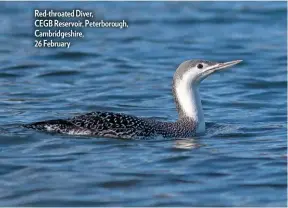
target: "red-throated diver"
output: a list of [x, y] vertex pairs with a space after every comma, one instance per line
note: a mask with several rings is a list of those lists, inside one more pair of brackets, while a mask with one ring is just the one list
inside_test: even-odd
[[148, 118], [139, 118], [135, 116], [109, 112], [94, 112], [83, 115], [77, 116], [73, 118], [64, 120], [63, 119], [43, 121], [24, 125], [24, 127], [51, 132], [61, 133], [73, 135], [91, 135], [107, 137], [122, 138], [129, 138], [153, 136], [159, 135], [165, 137], [189, 137], [205, 131], [205, 125], [201, 101], [198, 90], [201, 81], [214, 72], [237, 64], [243, 60], [220, 63], [202, 60], [188, 60], [179, 65], [175, 73], [173, 79], [173, 87], [172, 89], [179, 117], [176, 122], [166, 122]]

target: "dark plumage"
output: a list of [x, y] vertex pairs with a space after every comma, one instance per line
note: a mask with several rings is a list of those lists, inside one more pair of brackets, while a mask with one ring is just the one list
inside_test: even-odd
[[83, 115], [77, 116], [73, 118], [65, 120], [60, 119], [58, 120], [51, 120], [24, 125], [24, 127], [29, 128], [51, 132], [78, 135], [91, 135], [108, 137], [117, 138], [129, 138], [144, 137], [160, 135], [164, 137], [185, 136], [192, 136], [194, 132], [190, 131], [195, 128], [193, 120], [187, 119], [180, 120], [177, 122], [162, 122], [147, 118], [140, 118], [133, 116], [124, 114], [108, 112], [93, 112]]

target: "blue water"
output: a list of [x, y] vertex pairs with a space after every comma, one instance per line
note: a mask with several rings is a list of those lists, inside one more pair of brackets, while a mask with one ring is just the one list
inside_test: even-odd
[[[110, 2], [35, 2], [31, 3], [17, 2], [0, 2], [0, 9], [0, 173], [0, 206], [286, 206], [287, 194], [287, 178], [286, 174], [287, 156], [286, 130], [287, 112], [286, 70], [287, 66], [287, 19], [285, 2]], [[176, 68], [182, 61], [190, 59], [204, 59], [218, 61], [245, 60], [240, 64], [223, 72], [211, 76], [201, 84], [201, 93], [207, 127], [206, 135], [193, 138], [164, 140], [155, 138], [143, 141], [71, 136], [44, 133], [18, 127], [24, 123], [49, 119], [70, 117], [92, 111], [110, 111], [174, 121], [177, 115], [171, 92], [171, 81]], [[33, 9], [56, 9], [69, 10], [75, 8], [93, 10], [97, 19], [114, 20], [126, 20], [130, 26], [126, 29], [101, 28], [83, 29], [85, 38], [72, 40], [71, 49], [34, 49]]]

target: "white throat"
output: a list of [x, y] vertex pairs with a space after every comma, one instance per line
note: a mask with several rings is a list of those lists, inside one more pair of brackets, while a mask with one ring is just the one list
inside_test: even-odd
[[191, 87], [190, 80], [185, 79], [180, 81], [175, 85], [176, 98], [178, 101], [179, 106], [184, 114], [184, 116], [191, 118], [197, 123], [197, 127], [196, 132], [199, 133], [203, 133], [205, 130], [205, 124], [203, 112], [202, 105], [198, 89], [198, 85], [193, 83]]

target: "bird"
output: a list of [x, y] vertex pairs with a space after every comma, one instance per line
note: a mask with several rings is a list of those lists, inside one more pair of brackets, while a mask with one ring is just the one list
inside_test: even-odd
[[187, 60], [180, 64], [173, 76], [172, 91], [178, 114], [178, 118], [176, 121], [172, 122], [157, 120], [153, 118], [139, 117], [122, 113], [106, 112], [92, 112], [66, 119], [60, 119], [41, 121], [23, 125], [23, 127], [42, 131], [72, 135], [86, 135], [98, 137], [119, 138], [126, 139], [154, 137], [155, 136], [185, 138], [203, 134], [205, 131], [205, 124], [201, 100], [200, 98], [199, 89], [200, 84], [205, 78], [214, 73], [235, 65], [241, 62], [243, 60], [237, 60], [226, 62], [218, 62], [203, 60]]

